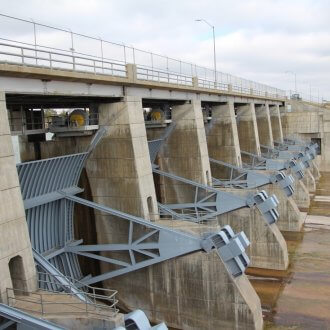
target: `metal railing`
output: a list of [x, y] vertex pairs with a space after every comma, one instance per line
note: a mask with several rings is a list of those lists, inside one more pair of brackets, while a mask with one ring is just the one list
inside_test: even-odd
[[159, 82], [173, 84], [191, 86], [193, 86], [193, 80], [191, 76], [184, 75], [184, 74], [167, 71], [163, 71], [145, 67], [137, 66], [137, 79], [142, 80], [154, 81]]
[[0, 58], [2, 62], [25, 65], [55, 69], [68, 70], [89, 73], [109, 75], [122, 77], [126, 77], [126, 68], [125, 64], [116, 63], [88, 55], [72, 54], [68, 54], [63, 51], [59, 52], [53, 49], [47, 50], [40, 49], [40, 47], [35, 48], [17, 45], [13, 45], [4, 43], [0, 43]]
[[225, 83], [217, 82], [211, 80], [201, 79], [203, 78], [198, 78], [198, 87], [210, 89], [214, 89], [224, 91], [229, 91], [230, 89], [230, 84]]
[[[192, 86], [192, 77], [197, 77], [199, 80], [198, 84], [205, 88], [222, 90], [226, 90], [230, 84], [233, 91], [250, 94], [251, 90], [256, 95], [271, 95], [286, 98], [286, 91], [229, 74], [217, 71], [215, 76], [214, 70], [194, 64], [139, 49], [119, 43], [112, 42], [74, 32], [70, 30], [51, 26], [2, 14], [0, 14], [0, 41], [0, 62], [7, 62], [25, 65], [43, 66], [53, 69], [58, 68], [70, 70], [126, 77], [127, 75], [125, 65], [131, 63], [137, 66], [138, 79], [169, 83], [181, 85]], [[12, 38], [12, 25], [15, 25], [15, 31], [22, 31], [22, 35]]]
[[[29, 291], [20, 289], [8, 288], [6, 290], [8, 306], [18, 306], [19, 308], [29, 312], [36, 313], [42, 316], [54, 314], [87, 314], [108, 317], [113, 316], [119, 312], [116, 306], [118, 302], [116, 298], [117, 291], [109, 289], [92, 287], [74, 279], [66, 276], [53, 276], [48, 273], [38, 272], [38, 281], [39, 287], [42, 293]], [[72, 286], [78, 287], [81, 291], [74, 293], [70, 286], [59, 284], [56, 280], [57, 277], [63, 277], [69, 280]], [[83, 294], [87, 299], [83, 302], [78, 296]], [[58, 306], [66, 306], [68, 309], [62, 308], [58, 311]], [[20, 307], [18, 302], [23, 302], [24, 307]], [[56, 298], [54, 301], [54, 294], [56, 294]], [[27, 306], [31, 304], [30, 308]]]

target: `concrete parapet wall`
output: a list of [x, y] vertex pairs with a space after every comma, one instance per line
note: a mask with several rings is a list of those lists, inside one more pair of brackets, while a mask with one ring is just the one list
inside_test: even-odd
[[14, 288], [23, 290], [34, 291], [36, 288], [36, 273], [35, 268], [25, 214], [18, 178], [8, 120], [4, 93], [0, 93], [0, 171], [1, 175], [0, 186], [0, 230], [1, 234], [0, 245], [0, 301], [6, 303], [6, 288]]

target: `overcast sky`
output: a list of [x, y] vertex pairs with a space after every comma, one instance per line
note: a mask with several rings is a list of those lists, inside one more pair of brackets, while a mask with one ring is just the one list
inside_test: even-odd
[[[297, 73], [297, 88], [308, 96], [311, 84], [313, 96], [319, 95], [330, 100], [330, 0], [237, 0], [230, 1], [214, 0], [169, 0], [165, 1], [149, 0], [16, 0], [0, 0], [0, 13], [7, 14], [65, 28], [69, 28], [73, 31], [102, 38], [111, 41], [119, 42], [212, 68], [213, 64], [213, 49], [212, 30], [205, 24], [194, 20], [198, 18], [204, 18], [215, 26], [216, 38], [217, 66], [219, 70], [288, 90], [294, 89], [294, 74], [284, 73], [289, 70]], [[22, 30], [16, 30], [11, 26], [12, 34], [22, 35]], [[3, 30], [0, 19], [0, 38]]]

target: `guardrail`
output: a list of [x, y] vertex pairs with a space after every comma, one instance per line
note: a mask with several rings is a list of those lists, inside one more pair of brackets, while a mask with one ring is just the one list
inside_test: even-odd
[[[46, 315], [67, 314], [90, 314], [107, 317], [117, 314], [119, 311], [116, 306], [118, 302], [116, 298], [117, 291], [109, 289], [94, 287], [85, 284], [73, 278], [58, 275], [53, 276], [48, 273], [38, 272], [38, 285], [42, 293], [29, 291], [20, 289], [8, 288], [6, 290], [8, 306], [19, 306], [18, 302], [23, 302], [25, 307], [19, 308], [29, 312], [36, 313], [42, 316]], [[79, 288], [79, 293], [73, 293], [70, 286], [61, 284], [56, 280], [59, 276], [65, 278], [74, 286]], [[57, 310], [59, 305], [67, 307], [67, 311], [61, 307], [60, 313]], [[87, 298], [84, 302], [77, 296], [83, 295]], [[72, 301], [67, 301], [71, 298], [75, 299]], [[56, 298], [54, 301], [54, 294], [56, 294]]]
[[193, 86], [193, 78], [190, 76], [185, 75], [178, 73], [168, 72], [155, 69], [138, 66], [137, 67], [137, 79], [142, 80], [154, 81], [156, 82], [173, 84], [189, 86]]
[[88, 55], [70, 54], [63, 52], [58, 52], [54, 50], [44, 50], [39, 48], [35, 48], [4, 43], [0, 43], [0, 48], [1, 62], [41, 67], [82, 72], [88, 73], [101, 74], [123, 77], [126, 77], [127, 73], [125, 64], [121, 64], [94, 57]]
[[[6, 15], [0, 13], [0, 40], [4, 41], [0, 45], [0, 62], [4, 62], [45, 67], [53, 69], [57, 68], [99, 74], [127, 77], [126, 64], [131, 63], [137, 65], [137, 79], [163, 82], [180, 85], [192, 86], [194, 77], [198, 77], [198, 85], [205, 88], [221, 90], [228, 90], [228, 86], [232, 85], [232, 90], [249, 95], [252, 89], [254, 95], [275, 95], [282, 98], [286, 98], [286, 92], [273, 87], [229, 74], [212, 70], [208, 68], [139, 49], [134, 47], [108, 41], [74, 32], [70, 30], [55, 27]], [[24, 37], [19, 36], [13, 41], [12, 34], [12, 25], [17, 26], [17, 32], [21, 27]], [[58, 47], [60, 39], [62, 44]]]

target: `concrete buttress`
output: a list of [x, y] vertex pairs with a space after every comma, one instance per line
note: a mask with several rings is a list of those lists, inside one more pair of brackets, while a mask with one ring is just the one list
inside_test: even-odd
[[276, 141], [281, 142], [283, 142], [283, 132], [281, 120], [279, 105], [269, 105], [269, 110], [271, 123], [273, 139]]
[[260, 105], [255, 105], [255, 109], [257, 124], [258, 132], [259, 136], [259, 140], [261, 144], [266, 145], [273, 148], [274, 146], [273, 136], [272, 129], [270, 114], [269, 107], [268, 103]]
[[254, 103], [242, 104], [237, 105], [237, 118], [236, 116], [238, 134], [240, 146], [241, 150], [260, 155], [260, 146], [258, 130], [256, 118], [255, 107]]
[[[200, 100], [192, 100], [183, 104], [173, 106], [172, 111], [172, 120], [175, 124], [175, 127], [159, 154], [158, 161], [161, 170], [204, 184], [211, 185], [211, 173], [205, 132]], [[195, 191], [184, 184], [162, 177], [159, 183], [160, 198], [163, 203], [183, 203], [191, 199]]]
[[[223, 161], [230, 164], [241, 167], [242, 165], [238, 135], [233, 100], [223, 104], [212, 106], [212, 119], [207, 130], [206, 128], [208, 150], [209, 156], [214, 159]], [[220, 168], [211, 164], [211, 169], [213, 177], [218, 178], [222, 177], [221, 168]]]

